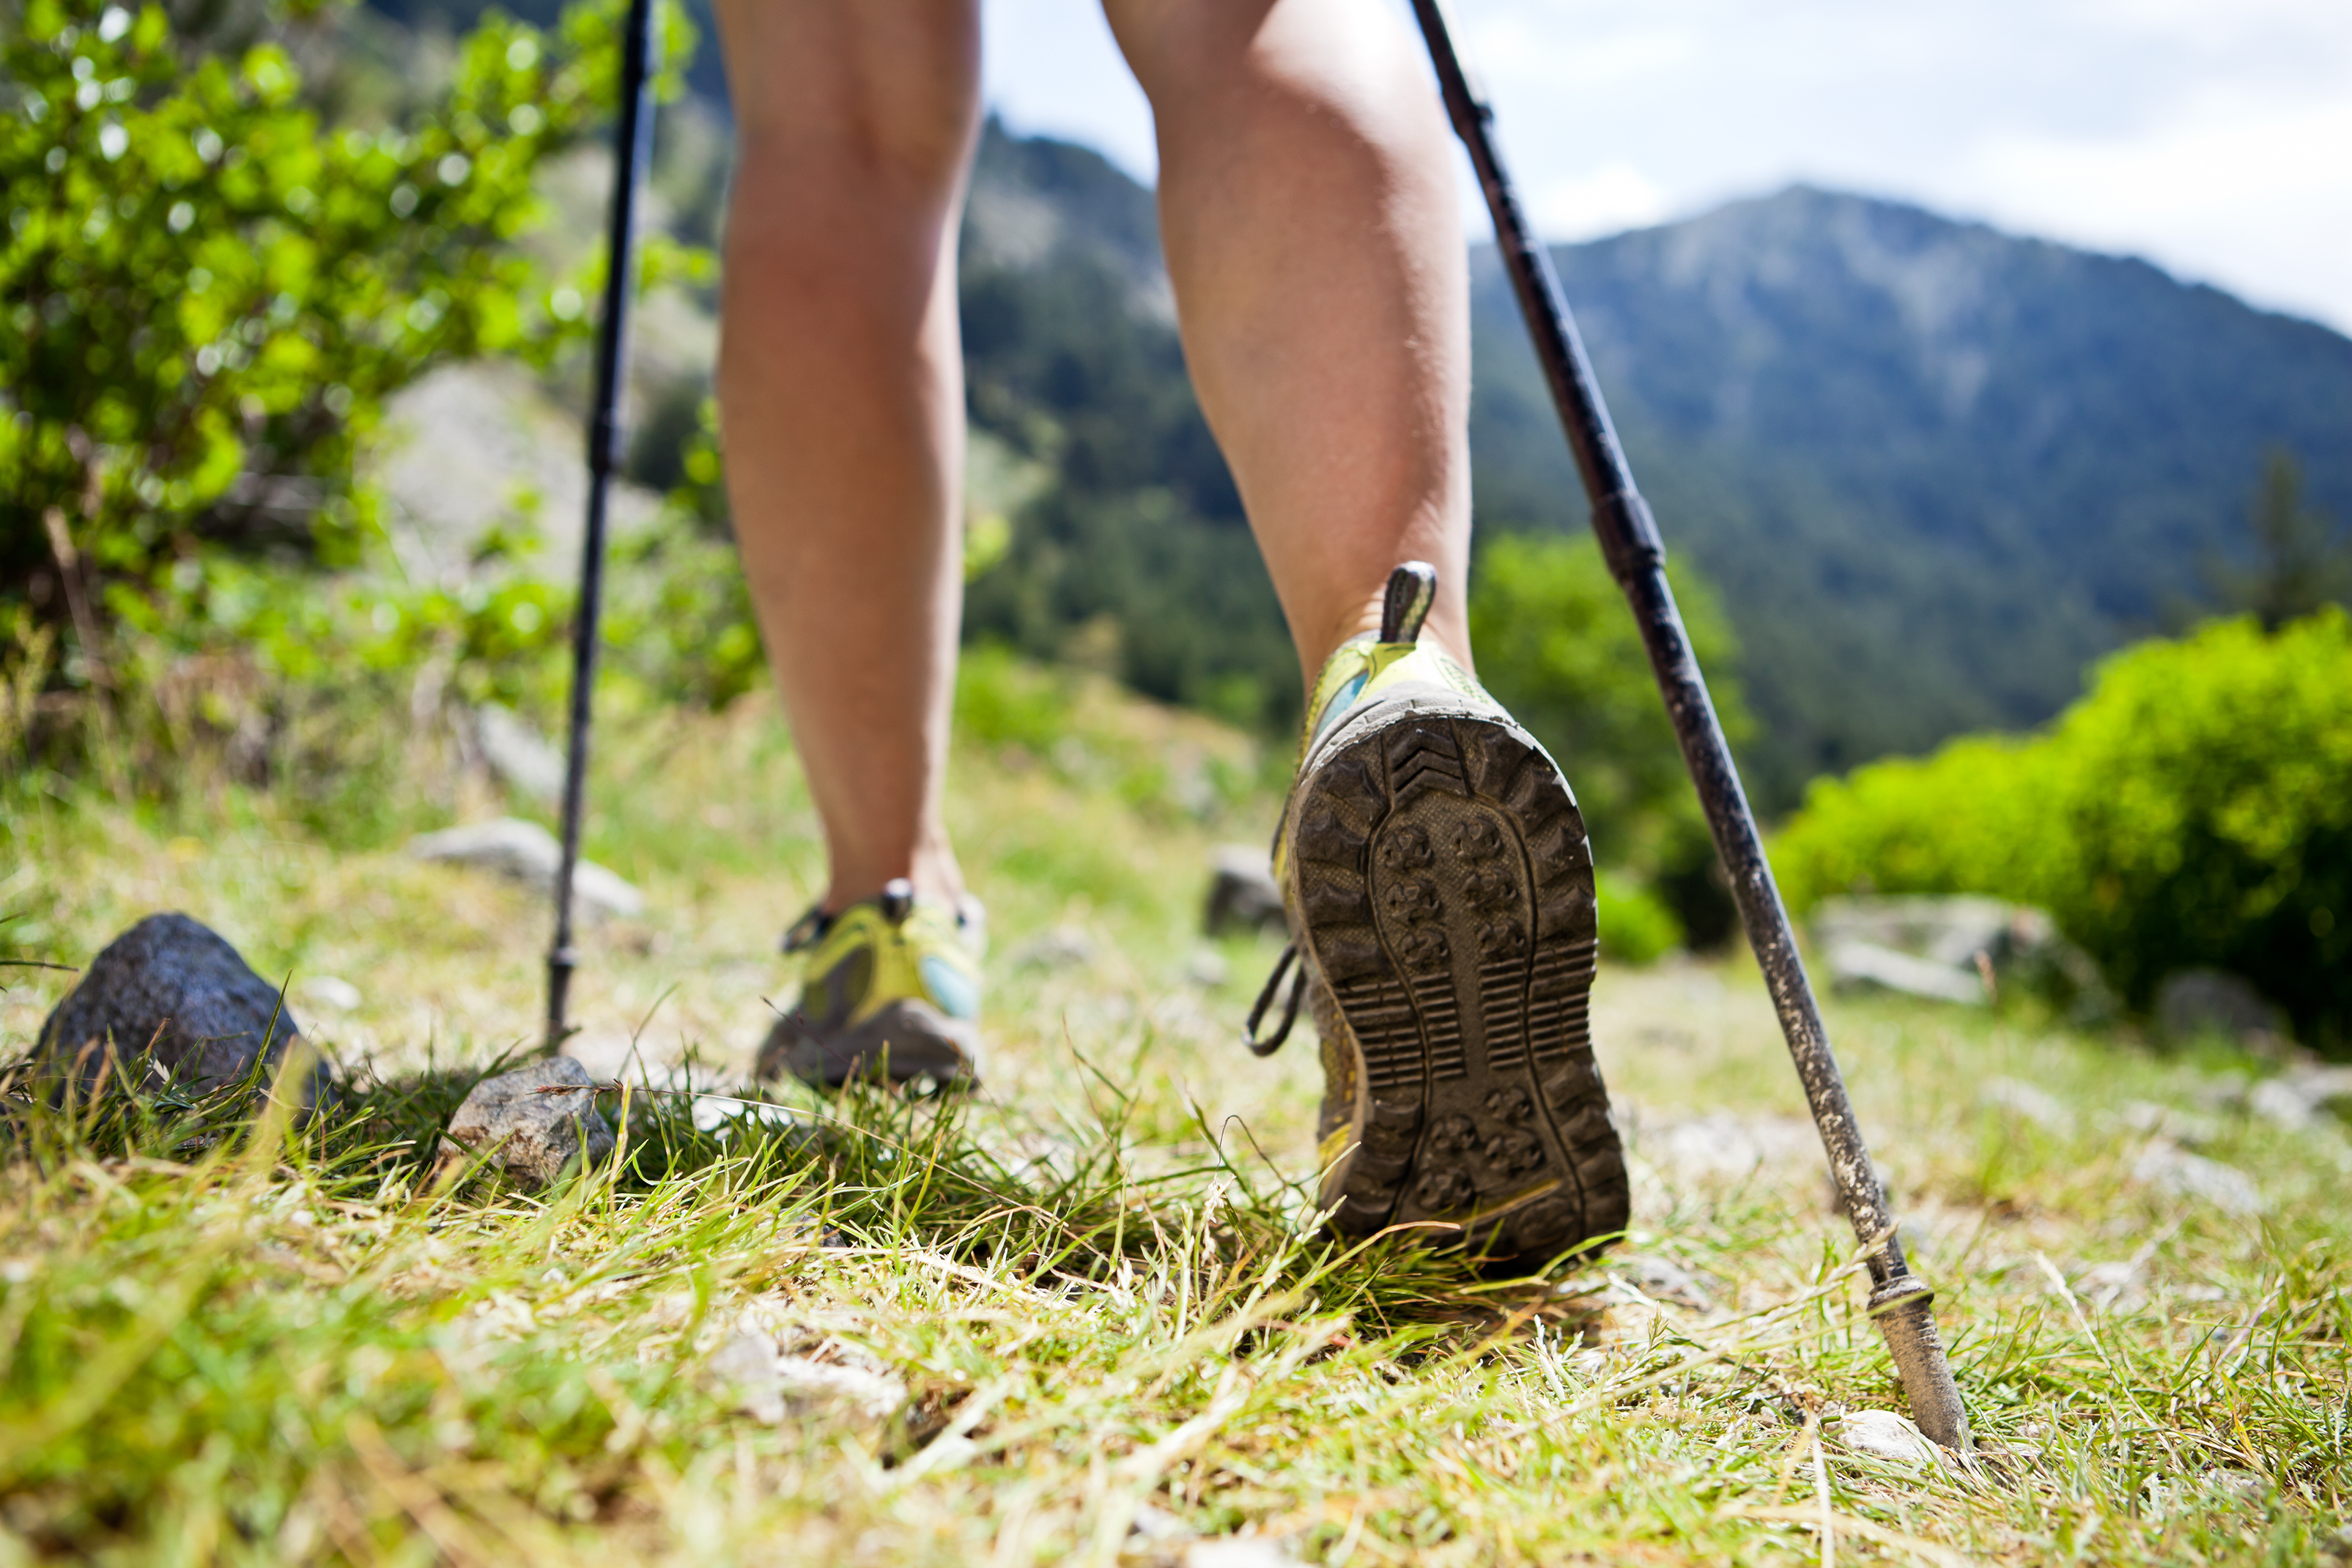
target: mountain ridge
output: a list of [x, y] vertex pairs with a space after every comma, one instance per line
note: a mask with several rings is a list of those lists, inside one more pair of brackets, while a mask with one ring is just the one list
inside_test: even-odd
[[[1667, 532], [1717, 579], [1750, 656], [1751, 689], [1776, 742], [1771, 792], [1785, 798], [1806, 773], [1844, 768], [1884, 751], [1916, 751], [1958, 730], [2037, 723], [2077, 692], [2084, 663], [2155, 625], [2169, 600], [2196, 591], [2200, 563], [2231, 548], [2264, 451], [2284, 445], [2304, 464], [2313, 500], [2341, 517], [2352, 501], [2352, 342], [2325, 325], [2246, 305], [2210, 285], [2181, 282], [2138, 258], [2100, 256], [1886, 200], [1798, 185], [1675, 223], [1551, 250], [1636, 468]], [[1475, 263], [1474, 464], [1483, 523], [1580, 526], [1584, 510], [1498, 264], [1486, 248]], [[1842, 614], [1779, 615], [1789, 603]]]

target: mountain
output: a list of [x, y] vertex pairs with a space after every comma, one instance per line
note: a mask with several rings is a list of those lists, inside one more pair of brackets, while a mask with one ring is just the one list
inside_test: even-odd
[[[1749, 691], [1770, 740], [1757, 749], [1766, 795], [1785, 800], [1805, 777], [1889, 752], [1916, 752], [1958, 730], [2031, 725], [2077, 692], [2084, 661], [2150, 628], [2174, 597], [2197, 592], [2202, 563], [2236, 547], [2266, 449], [2282, 446], [2300, 461], [2313, 501], [2340, 518], [2352, 513], [2352, 342], [2317, 324], [2256, 310], [2216, 289], [2183, 284], [2142, 261], [2093, 255], [1866, 197], [1799, 187], [1675, 224], [1552, 252], [1669, 550], [1687, 551], [1718, 585], [1744, 644]], [[1483, 525], [1581, 526], [1585, 510], [1499, 264], [1487, 249], [1475, 266], [1476, 403], [1472, 440]]]

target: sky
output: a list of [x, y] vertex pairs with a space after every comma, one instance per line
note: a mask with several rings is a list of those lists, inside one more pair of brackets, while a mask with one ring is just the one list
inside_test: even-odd
[[[1971, 0], [1969, 5], [1869, 0], [1453, 0], [1461, 45], [1494, 100], [1504, 152], [1538, 229], [1552, 240], [1578, 239], [1670, 220], [1800, 181], [1908, 201], [1947, 215], [2101, 251], [2142, 256], [2178, 275], [2352, 333], [2352, 0]], [[1154, 166], [1150, 110], [1119, 59], [1095, 0], [983, 0], [985, 92], [1011, 127], [1088, 142], [1147, 181]], [[1486, 234], [1464, 162], [1465, 225]]]

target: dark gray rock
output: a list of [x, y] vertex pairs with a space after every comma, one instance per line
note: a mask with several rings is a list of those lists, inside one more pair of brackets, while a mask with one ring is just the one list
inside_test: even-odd
[[2233, 1043], [2249, 1044], [2284, 1037], [2287, 1026], [2284, 1012], [2263, 997], [2250, 983], [2234, 974], [2213, 969], [2191, 969], [2170, 973], [2158, 987], [2154, 1012], [2158, 1035], [2168, 1043], [2183, 1044], [2205, 1036], [2218, 1036]]
[[[576, 1160], [585, 1168], [610, 1156], [616, 1143], [611, 1128], [594, 1106], [596, 1080], [578, 1060], [556, 1057], [478, 1082], [451, 1119], [440, 1153], [445, 1169], [480, 1154], [519, 1184], [536, 1187], [552, 1184]], [[541, 1089], [557, 1089], [563, 1092], [541, 1093]]]
[[[58, 1005], [42, 1026], [37, 1050], [45, 1059], [77, 1072], [85, 1087], [94, 1083], [110, 1049], [118, 1070], [151, 1082], [167, 1075], [199, 1093], [236, 1082], [250, 1073], [258, 1060], [272, 1072], [301, 1038], [299, 1024], [275, 987], [253, 971], [227, 941], [184, 913], [148, 916], [118, 937], [91, 962], [72, 992]], [[303, 1085], [301, 1104], [312, 1107], [331, 1087], [331, 1072], [315, 1056]]]
[[1283, 931], [1286, 924], [1280, 889], [1273, 877], [1265, 850], [1243, 846], [1222, 846], [1212, 853], [1213, 876], [1207, 898], [1203, 922], [1204, 931], [1213, 936], [1259, 929]]

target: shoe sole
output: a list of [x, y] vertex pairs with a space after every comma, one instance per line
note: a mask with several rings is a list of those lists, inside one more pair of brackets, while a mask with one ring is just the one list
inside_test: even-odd
[[794, 1012], [776, 1020], [755, 1057], [754, 1078], [764, 1081], [792, 1078], [821, 1089], [837, 1089], [852, 1079], [899, 1086], [928, 1077], [944, 1091], [976, 1089], [981, 1077], [977, 1035], [950, 1033], [951, 1026], [899, 1004], [878, 1017], [825, 1039]]
[[1338, 736], [1309, 781], [1294, 822], [1291, 858], [1306, 945], [1358, 1046], [1357, 1147], [1328, 1178], [1323, 1199], [1338, 1232], [1355, 1237], [1420, 1221], [1457, 1227], [1461, 1245], [1488, 1257], [1546, 1259], [1604, 1244], [1624, 1229], [1630, 1205], [1623, 1156], [1589, 1041], [1588, 1002], [1598, 947], [1592, 862], [1580, 811], [1552, 763], [1517, 726], [1485, 714], [1442, 710], [1408, 700], [1403, 714], [1370, 715]]

